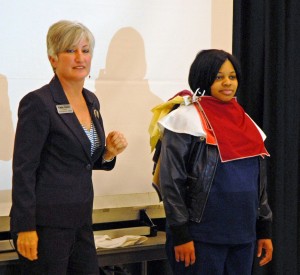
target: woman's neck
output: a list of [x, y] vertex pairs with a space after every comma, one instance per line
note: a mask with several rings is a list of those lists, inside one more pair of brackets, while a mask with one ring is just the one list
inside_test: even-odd
[[74, 81], [65, 79], [58, 76], [59, 80], [66, 95], [68, 99], [70, 98], [77, 99], [75, 98], [80, 98], [82, 97], [82, 93], [84, 82], [84, 80], [77, 81], [79, 80]]

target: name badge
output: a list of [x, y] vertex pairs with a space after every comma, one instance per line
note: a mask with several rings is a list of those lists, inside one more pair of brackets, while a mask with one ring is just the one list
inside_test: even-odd
[[65, 104], [61, 105], [56, 105], [57, 110], [59, 114], [72, 113], [73, 113], [73, 110], [70, 104]]

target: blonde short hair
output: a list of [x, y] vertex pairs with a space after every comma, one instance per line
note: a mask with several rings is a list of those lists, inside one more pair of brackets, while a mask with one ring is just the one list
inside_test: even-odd
[[93, 54], [94, 47], [95, 43], [95, 40], [93, 35], [89, 29], [81, 23], [74, 21], [62, 20], [55, 23], [49, 28], [47, 36], [47, 50], [48, 56], [52, 57], [56, 59], [59, 53], [63, 52], [80, 42], [80, 40], [85, 39], [88, 41], [90, 49], [91, 54]]

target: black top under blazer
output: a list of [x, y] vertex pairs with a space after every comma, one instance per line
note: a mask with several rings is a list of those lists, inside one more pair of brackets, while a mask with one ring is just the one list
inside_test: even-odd
[[92, 174], [92, 169], [111, 170], [115, 164], [115, 160], [107, 163], [102, 163], [102, 157], [105, 147], [105, 134], [102, 121], [99, 102], [96, 96], [90, 91], [83, 89], [83, 94], [95, 127], [99, 136], [100, 146], [91, 157], [91, 144], [75, 114], [71, 113], [58, 114], [57, 105], [70, 104], [56, 75], [50, 83], [37, 90], [26, 95], [20, 102], [14, 149], [13, 165], [12, 207], [10, 212], [11, 220], [11, 232], [18, 232], [36, 230], [36, 225], [66, 228], [74, 228], [87, 223], [92, 224], [93, 195]]

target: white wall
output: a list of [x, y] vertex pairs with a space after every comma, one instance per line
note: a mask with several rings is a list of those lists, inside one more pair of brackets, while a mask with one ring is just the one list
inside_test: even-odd
[[129, 142], [128, 149], [118, 159], [116, 168], [110, 172], [94, 172], [95, 208], [155, 204], [158, 200], [151, 186], [151, 176], [152, 164], [147, 130], [151, 115], [150, 109], [161, 101], [166, 100], [180, 90], [188, 88], [187, 77], [190, 64], [199, 50], [214, 47], [231, 51], [232, 0], [154, 0], [150, 1], [140, 0], [87, 0], [83, 1], [75, 0], [12, 0], [8, 1], [0, 0], [0, 30], [1, 34], [0, 55], [0, 215], [7, 215], [10, 207], [11, 179], [11, 163], [14, 134], [17, 121], [17, 110], [20, 99], [27, 93], [49, 82], [52, 76], [52, 71], [47, 59], [45, 38], [50, 25], [60, 19], [77, 20], [89, 27], [96, 37], [96, 44], [91, 72], [91, 78], [86, 81], [86, 88], [96, 93], [101, 102], [101, 110], [107, 132], [114, 129], [123, 131]]

